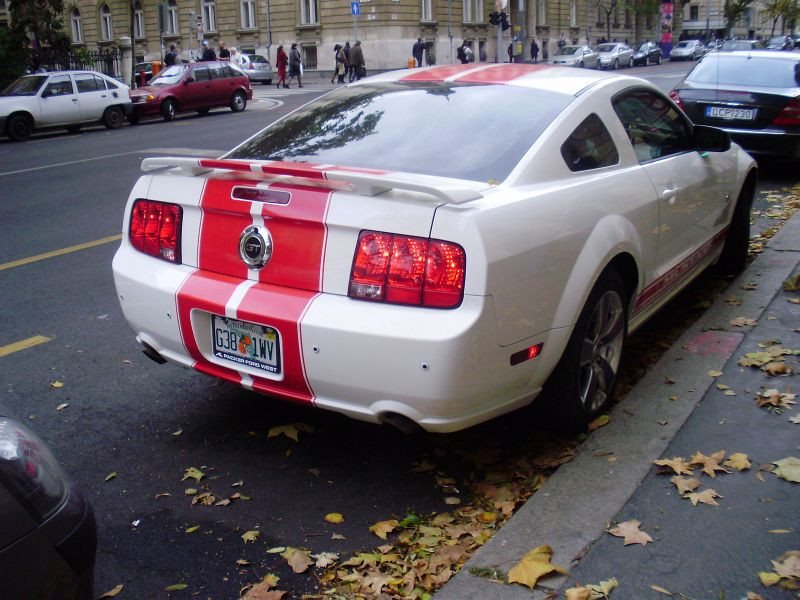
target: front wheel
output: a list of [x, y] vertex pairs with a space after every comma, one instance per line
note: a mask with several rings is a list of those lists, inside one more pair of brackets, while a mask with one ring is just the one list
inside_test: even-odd
[[753, 197], [749, 187], [745, 187], [740, 194], [737, 201], [722, 251], [716, 265], [717, 271], [724, 275], [735, 275], [742, 271], [746, 265], [749, 249], [750, 227], [750, 215]]
[[659, 54], [656, 58], [656, 65], [660, 65], [662, 57]]
[[619, 69], [619, 60], [615, 58], [613, 65], [613, 69], [615, 70]]
[[245, 94], [240, 91], [236, 91], [233, 95], [230, 102], [230, 107], [233, 112], [240, 112], [244, 111], [246, 107], [247, 101]]
[[31, 121], [29, 118], [23, 115], [17, 114], [9, 118], [6, 124], [6, 133], [13, 141], [23, 141], [28, 139], [31, 135], [33, 129]]
[[584, 68], [585, 65], [583, 61], [580, 61], [579, 65], [577, 66], [580, 68]]
[[176, 102], [172, 99], [167, 99], [162, 105], [161, 112], [163, 117], [165, 121], [171, 121], [175, 118], [177, 110]]
[[123, 124], [124, 116], [119, 107], [110, 107], [105, 110], [102, 121], [106, 128], [111, 129], [119, 128]]
[[572, 431], [581, 431], [611, 404], [627, 331], [627, 298], [623, 282], [615, 271], [607, 270], [600, 277], [591, 292], [574, 328], [566, 348], [558, 364], [545, 385], [544, 393], [557, 421], [562, 428]]

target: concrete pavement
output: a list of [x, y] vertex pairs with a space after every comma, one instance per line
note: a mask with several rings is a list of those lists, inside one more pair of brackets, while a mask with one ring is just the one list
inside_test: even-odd
[[[764, 471], [758, 479], [759, 467], [789, 456], [800, 457], [800, 429], [787, 419], [799, 411], [796, 405], [778, 415], [757, 407], [755, 397], [760, 388], [796, 389], [800, 364], [797, 356], [784, 357], [795, 373], [787, 377], [767, 377], [757, 368], [738, 366], [738, 357], [760, 349], [757, 343], [777, 339], [787, 348], [800, 348], [800, 306], [787, 301], [800, 295], [782, 291], [781, 283], [799, 268], [800, 257], [800, 213], [787, 222], [765, 250], [695, 324], [681, 337], [612, 411], [610, 424], [592, 433], [571, 463], [562, 466], [436, 596], [436, 600], [521, 600], [544, 598], [578, 584], [594, 584], [615, 576], [620, 584], [610, 597], [634, 600], [667, 597], [649, 586], [659, 586], [678, 597], [699, 600], [716, 598], [738, 599], [753, 591], [767, 598], [795, 598], [794, 592], [760, 585], [758, 571], [772, 571], [771, 561], [789, 550], [800, 550], [800, 487]], [[719, 451], [748, 453], [753, 464], [749, 471], [718, 474], [714, 480], [694, 469], [703, 489], [714, 488], [720, 495], [719, 506], [697, 505], [679, 496], [668, 475], [659, 474], [652, 461], [681, 455], [688, 461], [697, 450], [707, 455]], [[500, 584], [475, 574], [478, 567], [508, 572], [529, 550], [544, 543], [553, 547], [552, 562], [571, 568], [571, 576], [546, 576], [533, 591], [521, 586]], [[623, 546], [623, 540], [605, 533], [608, 524], [637, 518], [655, 542], [645, 545]], [[732, 327], [730, 321], [742, 315], [759, 321], [755, 327]], [[737, 396], [727, 395], [717, 384], [729, 386]], [[757, 282], [755, 289], [742, 290], [744, 282]], [[717, 370], [724, 372], [717, 379], [708, 373]], [[740, 304], [725, 301], [734, 295]]]

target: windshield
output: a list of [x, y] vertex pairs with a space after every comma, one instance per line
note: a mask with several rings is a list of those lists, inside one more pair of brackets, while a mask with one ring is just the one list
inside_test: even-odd
[[777, 36], [779, 37], [773, 37], [769, 39], [769, 43], [773, 43], [782, 44], [785, 42], [785, 38], [781, 36]]
[[798, 73], [800, 61], [796, 60], [775, 59], [770, 57], [754, 57], [750, 55], [727, 55], [711, 54], [701, 61], [687, 77], [686, 81], [690, 83], [705, 83], [731, 85], [785, 88], [798, 87]]
[[581, 49], [580, 47], [570, 46], [564, 46], [557, 51], [555, 55], [572, 55], [578, 53]]
[[162, 71], [150, 82], [150, 85], [171, 85], [179, 82], [188, 68], [184, 65], [173, 65]]
[[683, 41], [679, 43], [678, 43], [676, 47], [679, 48], [685, 48], [689, 46], [690, 45], [689, 42]]
[[602, 53], [611, 52], [615, 50], [616, 46], [617, 45], [611, 44], [600, 44], [602, 45], [598, 45], [595, 49], [597, 52]]
[[[448, 83], [413, 83], [392, 82], [359, 85], [340, 89], [316, 100], [272, 125], [233, 150], [226, 158], [305, 162], [416, 173], [478, 181], [503, 181], [556, 116], [573, 100], [572, 95], [501, 85], [475, 85]], [[503, 110], [486, 110], [501, 105]]]
[[36, 94], [48, 77], [45, 75], [33, 75], [31, 76], [24, 76], [19, 78], [10, 84], [3, 90], [2, 95], [7, 96], [32, 96]]
[[647, 52], [650, 48], [650, 47], [649, 43], [645, 43], [640, 46], [638, 51], [641, 52]]

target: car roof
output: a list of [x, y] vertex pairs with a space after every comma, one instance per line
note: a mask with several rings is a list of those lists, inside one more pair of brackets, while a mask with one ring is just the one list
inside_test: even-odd
[[714, 56], [724, 56], [726, 61], [730, 57], [746, 57], [769, 58], [775, 60], [781, 60], [796, 61], [800, 60], [800, 54], [788, 53], [781, 53], [773, 51], [760, 49], [756, 49], [752, 50], [743, 50], [728, 52], [724, 54], [714, 54]]
[[586, 88], [604, 80], [624, 77], [636, 82], [644, 83], [637, 78], [599, 71], [579, 69], [543, 64], [501, 63], [469, 63], [467, 64], [445, 65], [409, 70], [390, 71], [356, 82], [350, 85], [361, 85], [384, 82], [419, 83], [465, 83], [491, 85], [508, 85], [576, 95]]
[[49, 71], [41, 73], [32, 73], [27, 75], [47, 75], [82, 74], [89, 73], [103, 76], [104, 77], [110, 78], [109, 76], [94, 70], [59, 70], [57, 71]]

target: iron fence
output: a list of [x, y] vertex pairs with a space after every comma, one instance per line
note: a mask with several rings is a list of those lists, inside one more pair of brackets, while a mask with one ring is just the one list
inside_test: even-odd
[[120, 50], [116, 48], [93, 50], [83, 49], [71, 52], [55, 51], [49, 48], [42, 48], [30, 51], [29, 62], [33, 70], [44, 67], [47, 71], [64, 70], [94, 70], [115, 78], [120, 78], [122, 73], [121, 64], [122, 55]]

